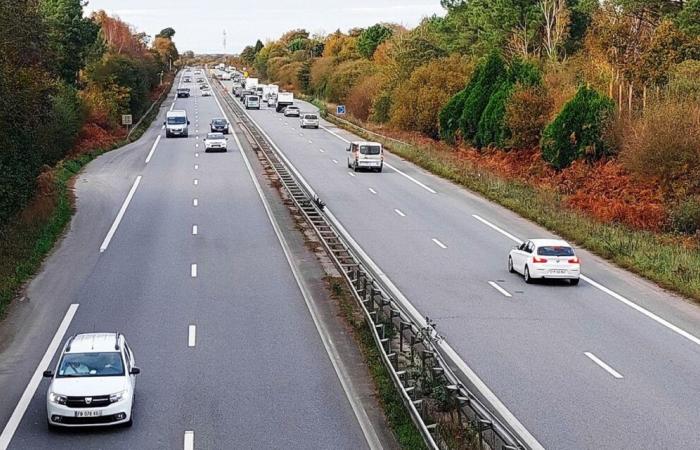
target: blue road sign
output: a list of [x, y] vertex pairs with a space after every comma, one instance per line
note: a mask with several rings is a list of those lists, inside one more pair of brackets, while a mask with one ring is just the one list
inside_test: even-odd
[[337, 113], [338, 115], [342, 115], [346, 113], [346, 109], [345, 105], [338, 105], [337, 108]]

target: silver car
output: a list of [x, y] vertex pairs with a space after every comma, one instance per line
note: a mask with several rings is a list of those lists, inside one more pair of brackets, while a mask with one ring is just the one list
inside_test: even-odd
[[301, 128], [313, 128], [318, 129], [320, 124], [319, 122], [319, 118], [317, 114], [310, 113], [306, 113], [301, 115], [300, 124]]

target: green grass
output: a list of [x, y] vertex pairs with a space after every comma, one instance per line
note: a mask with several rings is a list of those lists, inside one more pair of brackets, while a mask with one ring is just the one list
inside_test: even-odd
[[[0, 232], [0, 319], [4, 314], [8, 304], [17, 296], [23, 285], [37, 273], [44, 259], [62, 235], [74, 212], [72, 191], [70, 187], [71, 180], [87, 164], [101, 154], [136, 140], [144, 133], [159, 112], [159, 105], [156, 105], [151, 112], [143, 121], [137, 130], [133, 132], [129, 140], [120, 142], [108, 148], [99, 149], [60, 161], [51, 171], [54, 185], [54, 202], [47, 202], [48, 213], [27, 221], [19, 214], [3, 226]], [[161, 104], [165, 96], [158, 100]]]
[[[378, 140], [394, 153], [437, 175], [467, 188], [515, 212], [524, 217], [620, 266], [644, 277], [666, 288], [700, 302], [700, 251], [696, 246], [688, 245], [688, 240], [681, 236], [633, 230], [620, 224], [600, 222], [580, 212], [565, 207], [560, 196], [553, 192], [537, 189], [519, 182], [499, 177], [464, 160], [458, 160], [453, 152], [447, 152], [434, 148], [425, 148], [409, 144], [402, 144], [367, 133], [360, 128], [337, 122], [338, 126], [345, 127], [367, 139]], [[327, 119], [333, 121], [333, 116], [328, 114]]]
[[384, 410], [385, 415], [401, 448], [408, 449], [426, 449], [425, 443], [420, 433], [416, 428], [392, 381], [389, 373], [382, 361], [380, 353], [364, 318], [357, 305], [347, 292], [341, 279], [329, 278], [328, 280], [334, 298], [339, 301], [340, 308], [346, 320], [353, 328], [355, 337], [366, 363], [375, 386], [379, 401]]

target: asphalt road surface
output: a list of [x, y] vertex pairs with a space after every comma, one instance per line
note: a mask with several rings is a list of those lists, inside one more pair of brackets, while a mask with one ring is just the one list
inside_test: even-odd
[[[553, 236], [550, 232], [451, 183], [434, 176], [388, 153], [383, 173], [355, 172], [347, 168], [347, 141], [363, 140], [323, 120], [321, 130], [301, 129], [298, 118], [286, 118], [266, 107], [248, 112], [296, 168], [352, 236], [418, 310], [437, 322], [439, 332], [543, 447], [554, 449], [617, 449], [700, 448], [698, 417], [700, 410], [700, 308], [580, 249], [584, 278], [578, 287], [564, 282], [526, 285], [520, 275], [507, 273], [507, 252], [521, 239]], [[312, 104], [296, 101], [304, 112], [318, 111]], [[232, 82], [223, 82], [230, 92]]]
[[[67, 237], [28, 290], [27, 298], [13, 305], [1, 336], [5, 345], [0, 355], [0, 430], [9, 422], [12, 412], [26, 408], [14, 433], [6, 429], [2, 436], [12, 449], [106, 448], [163, 449], [188, 448], [185, 433], [194, 433], [194, 448], [218, 449], [231, 448], [367, 448], [367, 442], [321, 340], [234, 138], [228, 139], [229, 153], [205, 153], [202, 141], [211, 119], [222, 115], [214, 97], [201, 97], [193, 84], [193, 98], [175, 100], [171, 93], [155, 122], [140, 141], [96, 159], [76, 181], [78, 211]], [[94, 331], [120, 331], [126, 336], [140, 368], [132, 429], [49, 432], [46, 425], [45, 397], [48, 381], [41, 381], [24, 403], [20, 398], [33, 374], [54, 366], [56, 358], [48, 351], [49, 367], [36, 367], [68, 311], [75, 312], [64, 335], [56, 336], [61, 345], [70, 334]], [[174, 109], [186, 109], [191, 122], [189, 138], [166, 138], [162, 125], [166, 111], [175, 102]], [[106, 238], [130, 192], [130, 200], [110, 240]], [[194, 346], [189, 339], [190, 325], [195, 327]]]

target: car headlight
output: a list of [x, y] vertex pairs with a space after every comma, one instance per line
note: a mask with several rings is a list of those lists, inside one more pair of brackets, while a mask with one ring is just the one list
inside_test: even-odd
[[49, 395], [49, 400], [54, 403], [62, 405], [66, 404], [67, 397], [63, 395], [58, 394], [51, 392]]
[[120, 401], [123, 400], [127, 392], [128, 391], [124, 390], [110, 395], [110, 403], [115, 403]]

